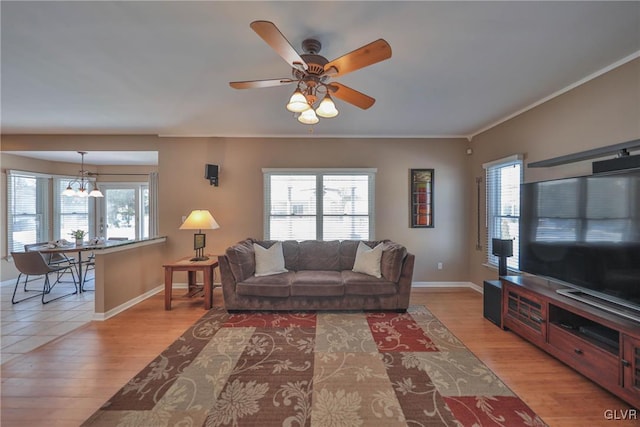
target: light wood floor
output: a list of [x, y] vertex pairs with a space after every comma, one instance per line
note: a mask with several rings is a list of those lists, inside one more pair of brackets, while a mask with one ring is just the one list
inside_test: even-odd
[[[132, 377], [180, 335], [204, 313], [201, 299], [174, 300], [171, 312], [163, 310], [163, 295], [159, 294], [104, 322], [93, 322], [2, 365], [1, 426], [6, 427], [21, 426], [77, 426], [87, 418]], [[414, 289], [411, 303], [425, 305], [547, 423], [553, 427], [613, 426], [617, 427], [638, 426], [640, 421], [610, 421], [605, 418], [605, 411], [621, 411], [629, 406], [564, 365], [513, 334], [503, 331], [482, 317], [482, 296], [476, 292], [466, 289], [436, 290]], [[220, 289], [214, 292], [215, 305], [221, 304]]]

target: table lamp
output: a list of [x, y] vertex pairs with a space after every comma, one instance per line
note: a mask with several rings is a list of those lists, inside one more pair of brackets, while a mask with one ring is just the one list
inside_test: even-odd
[[202, 261], [207, 260], [210, 258], [204, 255], [204, 249], [206, 241], [206, 235], [201, 231], [208, 229], [216, 229], [220, 228], [219, 225], [208, 210], [193, 210], [179, 228], [181, 230], [200, 230], [194, 234], [194, 243], [195, 257], [190, 259], [193, 261]]

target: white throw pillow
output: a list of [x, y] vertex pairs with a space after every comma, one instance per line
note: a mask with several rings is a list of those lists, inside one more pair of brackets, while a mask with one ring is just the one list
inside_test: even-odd
[[380, 268], [383, 245], [382, 243], [372, 249], [362, 242], [359, 242], [356, 254], [354, 265], [352, 271], [367, 274], [381, 279], [381, 268]]
[[281, 242], [277, 242], [267, 249], [255, 243], [253, 244], [255, 255], [256, 267], [255, 272], [255, 276], [267, 276], [286, 272], [283, 252], [282, 244]]

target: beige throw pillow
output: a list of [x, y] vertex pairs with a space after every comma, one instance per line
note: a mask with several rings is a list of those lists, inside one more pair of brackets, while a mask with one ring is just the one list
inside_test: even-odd
[[380, 269], [383, 245], [382, 242], [372, 249], [362, 242], [359, 243], [356, 253], [354, 265], [352, 271], [367, 274], [381, 279], [381, 269]]
[[255, 243], [253, 244], [255, 255], [255, 276], [267, 276], [286, 272], [283, 252], [282, 244], [281, 242], [277, 242], [267, 249]]

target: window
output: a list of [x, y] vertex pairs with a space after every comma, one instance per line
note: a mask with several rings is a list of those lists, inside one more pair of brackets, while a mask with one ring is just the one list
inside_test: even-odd
[[47, 213], [49, 181], [48, 177], [42, 176], [34, 173], [13, 171], [8, 171], [7, 178], [7, 242], [9, 251], [24, 251], [24, 245], [48, 240], [48, 220]]
[[[127, 184], [100, 184], [111, 191], [104, 199], [71, 197], [61, 195], [73, 177], [12, 170], [7, 170], [7, 252], [25, 250], [23, 245], [60, 239], [72, 240], [70, 236], [71, 230], [82, 229], [88, 232], [90, 237], [100, 236], [111, 237], [126, 237], [130, 239], [141, 239], [157, 236], [157, 173], [149, 174], [151, 185], [147, 182], [138, 182]], [[110, 215], [105, 215], [108, 206]]]
[[60, 239], [73, 240], [70, 236], [72, 230], [76, 230], [81, 229], [86, 231], [93, 230], [93, 209], [94, 203], [87, 197], [64, 196], [62, 193], [67, 187], [69, 182], [69, 178], [55, 178], [54, 183], [55, 188], [54, 192], [56, 208], [53, 212], [58, 212], [54, 219], [54, 239]]
[[264, 169], [264, 216], [265, 239], [284, 240], [344, 240], [348, 239], [361, 240], [371, 240], [374, 235], [374, 187], [375, 169], [367, 169], [345, 170], [341, 169], [319, 170], [292, 170]]
[[126, 238], [131, 240], [149, 238], [149, 195], [149, 185], [145, 183], [119, 183], [117, 184], [101, 184], [101, 190], [105, 197], [100, 201], [101, 205], [99, 219], [99, 235], [109, 238]]
[[519, 227], [520, 205], [520, 186], [522, 179], [522, 155], [516, 155], [507, 158], [488, 163], [483, 166], [486, 170], [487, 242], [487, 260], [490, 265], [498, 265], [498, 257], [492, 255], [491, 238], [513, 239], [513, 256], [507, 259], [507, 267], [517, 270], [519, 269]]

